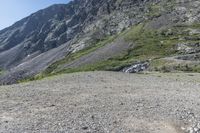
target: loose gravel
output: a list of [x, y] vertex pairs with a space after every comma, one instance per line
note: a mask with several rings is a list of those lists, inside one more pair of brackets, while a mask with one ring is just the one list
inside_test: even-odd
[[8, 86], [0, 86], [0, 132], [5, 133], [89, 133], [200, 133], [200, 81], [192, 79], [200, 79], [200, 74], [129, 74], [110, 72], [86, 72], [84, 73], [79, 73], [63, 75], [52, 77], [42, 80]]

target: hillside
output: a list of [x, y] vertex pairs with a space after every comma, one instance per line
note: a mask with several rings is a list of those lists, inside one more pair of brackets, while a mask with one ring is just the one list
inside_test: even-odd
[[163, 0], [98, 0], [89, 0], [85, 1], [75, 0], [65, 5], [54, 5], [33, 14], [16, 23], [10, 27], [0, 31], [0, 67], [3, 72], [0, 78], [0, 84], [9, 84], [18, 82], [20, 80], [26, 80], [39, 79], [48, 76], [63, 73], [68, 73], [80, 71], [105, 70], [120, 71], [127, 70], [135, 64], [144, 65], [140, 63], [146, 63], [149, 71], [162, 71], [164, 72], [179, 71], [200, 72], [199, 61], [200, 39], [200, 18], [199, 14], [200, 8], [200, 2], [196, 0], [183, 0], [179, 1]]

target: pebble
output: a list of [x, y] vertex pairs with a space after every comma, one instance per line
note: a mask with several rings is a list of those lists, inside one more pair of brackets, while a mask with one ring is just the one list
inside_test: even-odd
[[84, 130], [87, 130], [89, 128], [86, 126], [81, 128]]

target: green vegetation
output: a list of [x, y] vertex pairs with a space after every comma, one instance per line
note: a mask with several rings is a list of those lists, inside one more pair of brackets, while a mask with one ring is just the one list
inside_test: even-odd
[[0, 69], [0, 75], [1, 75], [6, 72], [2, 69]]
[[151, 59], [164, 57], [170, 55], [174, 54], [176, 52], [174, 49], [174, 47], [177, 42], [177, 40], [169, 37], [172, 37], [161, 33], [163, 31], [159, 31], [145, 28], [145, 25], [141, 24], [132, 29], [131, 31], [126, 34], [125, 39], [128, 41], [132, 41], [136, 45], [129, 53], [128, 57], [137, 58], [141, 60]]
[[195, 64], [191, 63], [184, 63], [168, 62], [163, 62], [162, 66], [160, 63], [157, 67], [154, 68], [155, 71], [166, 72], [198, 72], [199, 74], [200, 70], [200, 64], [198, 63], [193, 63]]
[[89, 46], [84, 49], [66, 56], [66, 57], [61, 60], [58, 61], [49, 66], [46, 70], [39, 74], [35, 76], [31, 77], [29, 77], [25, 79], [19, 81], [20, 83], [23, 82], [31, 81], [35, 80], [39, 80], [49, 76], [51, 76], [63, 73], [69, 73], [83, 71], [89, 71], [96, 70], [101, 67], [101, 63], [97, 64], [90, 65], [77, 68], [72, 68], [61, 70], [57, 70], [59, 69], [58, 67], [64, 64], [66, 64], [77, 59], [94, 51], [114, 41], [118, 36], [118, 35], [114, 36], [110, 36], [100, 41]]
[[43, 74], [47, 75], [51, 73], [54, 73], [54, 70], [56, 70], [58, 66], [62, 65], [79, 58], [92, 52], [96, 50], [101, 47], [102, 47], [107, 44], [112, 42], [116, 37], [117, 36], [110, 36], [112, 37], [108, 37], [101, 41], [97, 43], [95, 43], [84, 49], [79, 51], [66, 56], [65, 58], [61, 60], [54, 63], [47, 68], [43, 73]]
[[156, 4], [151, 4], [149, 7], [149, 11], [146, 15], [147, 17], [152, 18], [158, 17], [161, 16], [161, 6]]
[[56, 73], [68, 73], [81, 71], [85, 71], [106, 70], [119, 70], [125, 66], [132, 64], [134, 62], [147, 60], [151, 59], [160, 58], [170, 55], [174, 54], [176, 51], [174, 50], [174, 46], [177, 42], [177, 40], [170, 40], [169, 37], [164, 36], [166, 35], [163, 35], [159, 33], [161, 32], [148, 29], [146, 29], [144, 24], [139, 24], [139, 25], [132, 27], [130, 30], [126, 31], [122, 34], [119, 36], [123, 36], [126, 41], [134, 43], [135, 46], [127, 51], [127, 52], [114, 58], [110, 58], [109, 60], [104, 61], [93, 64], [86, 65], [78, 68], [70, 68], [62, 70]]
[[[173, 70], [178, 71], [185, 71], [200, 72], [200, 68], [199, 65], [195, 65], [177, 64], [162, 59], [162, 58], [178, 54], [176, 50], [176, 44], [184, 42], [196, 42], [195, 38], [200, 36], [198, 34], [190, 35], [187, 30], [189, 28], [200, 28], [200, 24], [188, 25], [177, 25], [171, 28], [167, 28], [156, 30], [147, 28], [146, 24], [139, 24], [130, 28], [132, 29], [127, 30], [120, 34], [115, 36], [109, 37], [84, 49], [75, 53], [70, 54], [63, 59], [54, 63], [48, 67], [45, 71], [34, 77], [29, 78], [22, 81], [28, 81], [32, 80], [41, 79], [45, 77], [58, 74], [67, 73], [86, 71], [107, 70], [117, 71], [122, 69], [124, 67], [138, 61], [142, 61], [151, 60], [150, 70], [166, 72], [169, 72]], [[133, 43], [133, 47], [124, 53], [116, 57], [108, 59], [108, 60], [82, 66], [77, 68], [73, 68], [59, 69], [59, 66], [69, 63], [102, 47], [114, 41], [118, 37], [123, 37], [125, 41]], [[188, 36], [195, 39], [188, 39], [190, 40], [184, 39]]]
[[168, 1], [160, 3], [159, 2], [157, 3], [150, 3], [148, 6], [148, 12], [144, 15], [147, 17], [149, 18], [147, 19], [151, 19], [159, 17], [164, 13], [162, 12], [169, 13], [176, 7], [176, 1], [172, 0], [168, 0]]

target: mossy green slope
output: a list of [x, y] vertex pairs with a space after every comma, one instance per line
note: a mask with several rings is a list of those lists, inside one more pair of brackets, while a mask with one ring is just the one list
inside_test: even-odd
[[[188, 40], [183, 40], [180, 38], [188, 37], [190, 33], [184, 31], [188, 28], [200, 28], [199, 24], [189, 25], [177, 25], [170, 28], [166, 28], [154, 30], [155, 29], [146, 28], [146, 24], [139, 24], [132, 27], [128, 30], [124, 31], [123, 33], [118, 35], [106, 38], [104, 40], [90, 46], [78, 52], [72, 54], [61, 60], [56, 62], [48, 67], [45, 71], [39, 74], [34, 77], [27, 79], [30, 80], [40, 79], [48, 76], [55, 75], [65, 73], [79, 72], [84, 71], [89, 71], [108, 70], [117, 71], [128, 65], [133, 64], [134, 62], [150, 60], [151, 65], [150, 68], [152, 70], [167, 72], [171, 70], [168, 66], [173, 67], [174, 70], [183, 71], [199, 72], [199, 68], [197, 64], [193, 65], [181, 64], [175, 64], [168, 61], [163, 60], [164, 57], [174, 56], [179, 54], [176, 48], [176, 44], [184, 42], [197, 42], [199, 41], [194, 39]], [[88, 54], [114, 41], [117, 37], [124, 37], [125, 41], [134, 43], [134, 46], [125, 53], [118, 56], [114, 58], [111, 58], [105, 61], [101, 61], [94, 64], [90, 64], [86, 65], [76, 68], [69, 68], [58, 70], [59, 66], [65, 64], [70, 63], [70, 62], [78, 59], [83, 56]], [[199, 37], [199, 34], [190, 35], [191, 38]]]
[[[173, 26], [173, 28], [164, 28], [155, 30], [150, 28], [146, 28], [146, 24], [144, 23], [134, 26], [120, 34], [115, 36], [109, 37], [78, 52], [74, 53], [59, 61], [58, 61], [51, 65], [43, 72], [28, 80], [33, 80], [38, 79], [49, 76], [64, 73], [68, 73], [84, 71], [108, 70], [115, 70], [113, 71], [119, 70], [125, 66], [132, 64], [135, 62], [142, 61], [151, 60], [151, 70], [157, 70], [169, 62], [163, 61], [162, 58], [175, 55], [179, 52], [175, 49], [177, 43], [180, 43], [186, 40], [179, 39], [188, 36], [188, 32], [184, 33], [183, 30], [189, 27], [198, 27], [198, 25], [183, 26], [177, 25], [179, 26]], [[126, 51], [126, 53], [120, 55], [114, 58], [111, 58], [105, 61], [101, 61], [94, 64], [90, 64], [86, 65], [76, 68], [69, 68], [58, 70], [59, 66], [65, 64], [70, 63], [70, 62], [78, 59], [83, 56], [88, 54], [114, 41], [117, 37], [123, 37], [125, 41], [134, 43], [134, 47], [133, 47]], [[188, 41], [194, 41], [193, 39]], [[197, 34], [193, 36], [198, 36]]]

